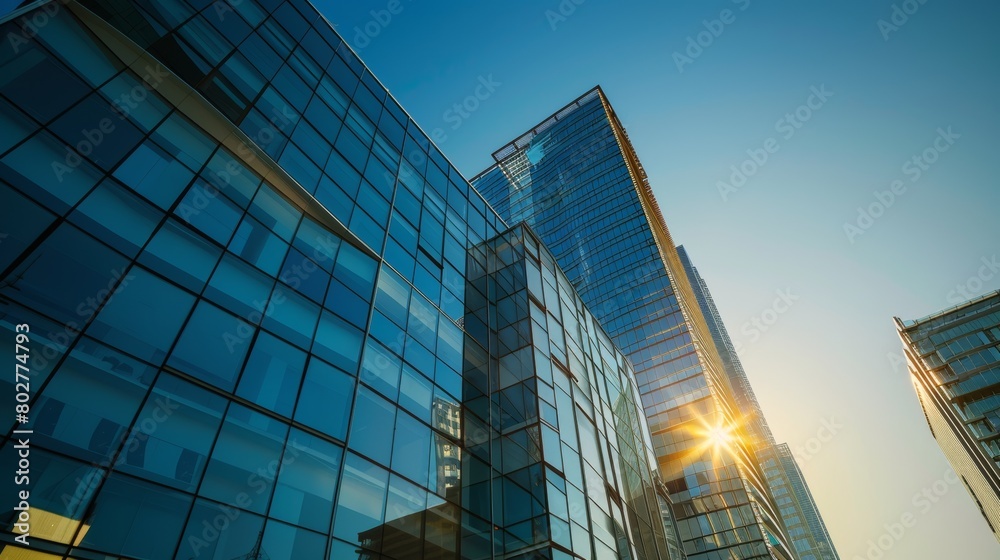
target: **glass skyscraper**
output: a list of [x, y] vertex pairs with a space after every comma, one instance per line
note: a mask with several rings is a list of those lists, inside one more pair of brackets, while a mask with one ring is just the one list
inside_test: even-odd
[[634, 150], [600, 87], [593, 89], [493, 154], [496, 163], [471, 181], [506, 221], [528, 223], [541, 237], [592, 312], [633, 364], [659, 467], [671, 495], [684, 549], [689, 558], [701, 560], [794, 558], [754, 453], [751, 430], [682, 264]]
[[913, 384], [931, 432], [996, 537], [1000, 540], [1000, 413], [1000, 292], [995, 292], [914, 321], [895, 318]]
[[752, 439], [752, 447], [771, 493], [778, 514], [783, 522], [789, 541], [800, 560], [840, 560], [838, 555], [806, 482], [787, 445], [776, 443], [744, 370], [734, 345], [723, 322], [707, 284], [682, 245], [677, 250], [726, 372], [745, 425]]
[[[667, 485], [658, 477], [654, 446], [642, 413], [635, 371], [582, 298], [529, 228], [504, 221], [454, 168], [317, 11], [304, 0], [72, 0], [30, 3], [0, 19], [0, 248], [0, 345], [23, 377], [4, 377], [0, 397], [12, 411], [0, 450], [0, 468], [23, 477], [0, 487], [0, 559], [270, 559], [274, 560], [615, 559], [682, 559]], [[753, 528], [755, 510], [737, 505], [733, 513]], [[742, 491], [735, 467], [726, 483], [734, 501]]]

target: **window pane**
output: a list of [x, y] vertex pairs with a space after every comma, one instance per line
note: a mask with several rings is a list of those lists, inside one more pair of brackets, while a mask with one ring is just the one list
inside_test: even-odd
[[240, 380], [237, 395], [249, 400], [285, 416], [291, 416], [295, 399], [302, 377], [306, 354], [266, 332], [261, 332], [254, 344]]
[[167, 374], [161, 374], [150, 396], [135, 423], [116, 466], [118, 470], [192, 492], [199, 482], [211, 446], [219, 427], [226, 400], [194, 385]]
[[[194, 296], [134, 265], [123, 279], [119, 290], [101, 311], [88, 330], [88, 334], [145, 360], [158, 364], [164, 360], [167, 351], [179, 332], [181, 325], [194, 302]], [[152, 322], [149, 317], [156, 317]]]
[[395, 406], [365, 387], [359, 387], [354, 412], [354, 418], [359, 420], [351, 423], [351, 433], [349, 439], [350, 448], [365, 457], [384, 465], [389, 465], [396, 410]]
[[197, 305], [167, 363], [171, 366], [227, 391], [232, 391], [248, 348], [248, 339], [241, 337], [241, 333], [252, 331], [251, 327], [243, 321], [202, 299]]
[[307, 530], [298, 528], [276, 521], [269, 521], [265, 530], [262, 545], [270, 560], [290, 560], [321, 559], [325, 553], [327, 537]]
[[308, 348], [314, 334], [320, 310], [319, 306], [293, 291], [279, 285], [273, 292], [263, 323], [264, 327], [302, 348]]
[[[188, 560], [194, 558], [201, 560], [231, 560], [247, 554], [252, 550], [263, 525], [262, 517], [203, 499], [197, 499], [192, 511], [175, 560]], [[218, 537], [214, 538], [207, 538], [217, 533]], [[211, 531], [205, 527], [212, 527]]]
[[139, 258], [139, 262], [144, 264], [195, 292], [200, 292], [221, 256], [222, 250], [180, 224], [177, 220], [170, 218], [158, 231]]
[[340, 489], [334, 523], [334, 535], [349, 542], [359, 543], [359, 535], [378, 528], [382, 525], [388, 480], [388, 472], [353, 454], [348, 454], [345, 462], [343, 478]]
[[90, 193], [70, 216], [71, 220], [117, 249], [130, 256], [134, 256], [145, 243], [164, 215], [153, 207], [140, 199], [130, 191], [123, 188], [114, 180], [109, 179], [102, 182], [95, 190]]
[[230, 407], [208, 466], [200, 491], [200, 495], [261, 514], [266, 510], [288, 428], [287, 425], [241, 406], [235, 404]]
[[[227, 253], [220, 262], [205, 291], [205, 295], [252, 323], [257, 323], [260, 319], [273, 285], [273, 281], [261, 272], [234, 256]], [[241, 335], [241, 339], [245, 340], [248, 338]]]
[[101, 173], [95, 166], [85, 160], [67, 155], [68, 145], [46, 131], [42, 131], [30, 138], [0, 160], [0, 176], [51, 210], [59, 214], [63, 214], [79, 201], [99, 180]]
[[119, 166], [113, 175], [118, 179], [164, 209], [169, 208], [183, 189], [187, 186], [193, 177], [193, 173], [178, 162], [173, 154], [152, 140], [146, 140]]
[[191, 496], [122, 475], [112, 475], [106, 483], [96, 501], [96, 505], [90, 521], [91, 526], [80, 545], [124, 556], [148, 559], [170, 559], [176, 545], [192, 500]]
[[342, 461], [343, 448], [301, 431], [294, 430], [290, 436], [276, 484], [275, 492], [269, 516], [325, 533], [329, 530], [333, 507], [333, 502]]
[[218, 191], [204, 179], [198, 177], [173, 212], [190, 225], [199, 230], [217, 242], [224, 246], [228, 244], [243, 213], [237, 205], [225, 196], [221, 196]]
[[46, 387], [34, 407], [39, 411], [33, 424], [36, 437], [42, 446], [87, 459], [95, 463], [105, 460], [117, 451], [156, 373], [155, 369], [90, 339], [84, 339], [76, 347], [69, 357], [59, 368], [59, 372]]
[[358, 363], [362, 342], [362, 332], [331, 313], [323, 311], [321, 315], [312, 351], [318, 356], [349, 372], [356, 373], [358, 369]]
[[296, 420], [338, 439], [346, 440], [347, 427], [352, 408], [352, 402], [355, 390], [355, 378], [318, 359], [312, 359], [306, 374], [295, 415]]
[[248, 215], [243, 220], [229, 245], [229, 250], [245, 259], [270, 275], [276, 276], [288, 250], [288, 244], [284, 242], [259, 221]]
[[373, 339], [368, 337], [361, 372], [361, 381], [368, 385], [394, 402], [398, 395], [399, 381], [402, 362], [392, 351]]
[[392, 469], [413, 480], [423, 483], [427, 480], [430, 469], [431, 431], [429, 427], [404, 413], [398, 413], [396, 422], [395, 441], [393, 446]]

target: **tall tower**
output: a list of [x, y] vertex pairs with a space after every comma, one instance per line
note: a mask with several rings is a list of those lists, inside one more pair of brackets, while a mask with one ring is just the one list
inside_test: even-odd
[[1000, 539], [1000, 416], [1000, 296], [998, 291], [917, 320], [894, 319], [903, 347], [914, 388], [932, 434], [975, 502], [994, 535]]
[[672, 495], [685, 552], [694, 559], [731, 555], [737, 558], [794, 558], [752, 450], [752, 437], [736, 401], [735, 392], [635, 151], [602, 90], [596, 87], [493, 154], [496, 163], [471, 181], [506, 221], [527, 221], [549, 247], [585, 302], [633, 364], [659, 467]]
[[692, 262], [686, 250], [681, 246], [677, 250], [703, 313], [731, 384], [736, 402], [752, 440], [752, 447], [763, 472], [777, 511], [783, 523], [790, 543], [801, 560], [840, 560], [803, 475], [789, 449], [787, 444], [777, 444], [749, 382], [734, 345], [723, 322], [707, 284]]

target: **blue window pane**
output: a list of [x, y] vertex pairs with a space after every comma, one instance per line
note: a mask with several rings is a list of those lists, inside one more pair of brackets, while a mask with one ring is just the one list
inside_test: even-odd
[[174, 213], [192, 226], [201, 231], [220, 244], [225, 245], [229, 242], [243, 213], [241, 209], [227, 197], [219, 195], [217, 190], [200, 176], [195, 181], [175, 209]]
[[227, 53], [232, 50], [232, 45], [201, 16], [196, 16], [181, 28], [177, 33], [195, 47], [197, 51], [207, 57], [212, 66], [218, 65]]
[[294, 419], [340, 440], [346, 440], [347, 427], [352, 408], [352, 402], [355, 390], [355, 381], [354, 377], [317, 359], [312, 359], [306, 374]]
[[369, 459], [388, 466], [390, 462], [392, 438], [395, 423], [396, 407], [374, 392], [364, 387], [359, 387], [354, 410], [354, 417], [357, 421], [352, 422], [348, 441], [350, 449]]
[[[102, 341], [155, 364], [161, 364], [194, 302], [194, 296], [138, 267], [132, 267], [123, 279], [123, 284], [94, 320], [87, 332]], [[149, 317], [156, 317], [152, 322]]]
[[276, 160], [281, 153], [288, 141], [286, 136], [278, 132], [265, 114], [256, 109], [251, 109], [240, 125], [240, 129], [266, 154]]
[[119, 167], [114, 173], [115, 177], [162, 208], [169, 208], [193, 177], [193, 173], [177, 161], [173, 155], [152, 140], [147, 140], [136, 149]]
[[167, 364], [206, 382], [228, 391], [233, 389], [249, 345], [249, 339], [240, 335], [254, 330], [247, 323], [215, 306], [205, 301], [200, 301], [180, 337]]
[[259, 190], [249, 210], [251, 214], [272, 231], [286, 241], [290, 241], [302, 216], [301, 212], [294, 207], [270, 187], [266, 187]]
[[280, 280], [316, 302], [322, 302], [327, 290], [327, 286], [331, 276], [312, 260], [308, 258], [296, 249], [290, 249], [279, 275]]
[[355, 206], [354, 200], [339, 186], [326, 175], [323, 175], [314, 193], [315, 198], [343, 224], [347, 224]]
[[298, 528], [273, 520], [268, 522], [263, 536], [262, 549], [266, 550], [270, 560], [284, 560], [317, 559], [322, 558], [325, 553], [327, 540], [326, 536], [304, 529]]
[[388, 348], [370, 338], [366, 344], [360, 377], [361, 381], [395, 402], [398, 395], [399, 381], [402, 362], [400, 358]]
[[397, 274], [391, 268], [383, 266], [379, 275], [378, 286], [375, 301], [376, 308], [400, 326], [405, 326], [408, 311], [410, 294], [410, 286]]
[[338, 498], [334, 521], [334, 536], [353, 543], [359, 543], [359, 534], [378, 528], [383, 524], [385, 503], [388, 483], [388, 473], [383, 469], [351, 453], [347, 455], [344, 466], [344, 473]]
[[0, 91], [17, 106], [22, 108], [34, 118], [44, 123], [65, 110], [89, 92], [91, 88], [64, 66], [31, 42], [27, 43], [17, 58], [18, 64], [5, 64], [5, 80], [0, 86]]
[[156, 129], [152, 136], [163, 147], [176, 159], [193, 170], [199, 170], [218, 144], [186, 118], [175, 112]]
[[294, 144], [289, 144], [285, 149], [278, 160], [278, 162], [284, 170], [308, 192], [314, 192], [321, 175], [320, 168], [315, 164]]
[[27, 140], [0, 160], [0, 177], [38, 201], [44, 206], [59, 214], [63, 214], [79, 201], [99, 180], [101, 173], [94, 165], [85, 160], [69, 154], [67, 145], [48, 132], [42, 131]]
[[0, 155], [29, 136], [39, 128], [37, 124], [29, 118], [20, 110], [4, 100], [0, 99]]
[[375, 260], [370, 258], [354, 247], [348, 244], [343, 244], [337, 256], [337, 264], [334, 270], [334, 278], [341, 281], [347, 286], [366, 299], [370, 299], [373, 289], [377, 264]]
[[427, 480], [430, 469], [431, 435], [430, 428], [412, 417], [404, 413], [398, 413], [396, 421], [396, 428], [393, 448], [392, 469], [397, 472], [415, 481], [423, 482]]
[[[251, 548], [263, 526], [263, 517], [246, 512], [239, 511], [217, 503], [202, 499], [197, 499], [193, 508], [184, 533], [181, 538], [176, 560], [196, 559], [201, 560], [230, 560], [246, 555]], [[218, 538], [205, 538], [216, 534], [205, 528], [221, 526], [225, 529], [218, 532]], [[245, 0], [241, 5], [249, 3]]]
[[150, 396], [135, 422], [116, 465], [117, 470], [191, 492], [197, 487], [207, 462], [207, 456], [216, 437], [227, 402], [224, 398], [168, 374], [160, 374]]
[[109, 179], [103, 182], [82, 201], [69, 219], [129, 256], [134, 256], [146, 242], [163, 217], [162, 213], [121, 186], [116, 181]]
[[38, 440], [44, 447], [96, 462], [107, 459], [118, 449], [156, 373], [155, 369], [90, 339], [83, 339], [59, 369], [59, 373], [47, 386], [34, 406], [39, 412], [32, 426]]
[[27, 248], [40, 238], [41, 233], [47, 229], [55, 219], [54, 215], [7, 185], [0, 184], [0, 223], [4, 224], [6, 231], [6, 236], [0, 244], [0, 270], [5, 270]]
[[309, 348], [314, 333], [321, 307], [293, 291], [279, 286], [274, 290], [262, 324], [266, 328], [302, 348]]
[[[300, 147], [316, 166], [323, 167], [326, 163], [332, 147], [317, 130], [304, 120], [299, 123], [291, 137], [293, 142]], [[307, 118], [309, 113], [307, 110]], [[316, 171], [318, 175], [318, 169]]]
[[260, 271], [229, 253], [223, 256], [205, 291], [205, 296], [220, 304], [244, 319], [252, 323], [258, 323], [266, 306], [274, 282]]
[[129, 557], [156, 560], [169, 560], [180, 536], [192, 500], [191, 496], [118, 474], [111, 476], [105, 484], [96, 500], [96, 504], [90, 521], [90, 528], [82, 539], [81, 546], [101, 550], [107, 553]]
[[288, 244], [272, 233], [270, 229], [254, 218], [247, 215], [240, 224], [229, 245], [229, 250], [245, 259], [270, 275], [276, 276], [288, 250]]
[[358, 371], [358, 363], [362, 342], [362, 332], [331, 313], [323, 311], [321, 315], [312, 350], [313, 353], [340, 368], [352, 373]]
[[[386, 507], [386, 542], [394, 544], [409, 542], [415, 538], [417, 543], [423, 541], [425, 548], [437, 548], [437, 541], [440, 537], [436, 528], [431, 529], [425, 540], [423, 536], [424, 520], [424, 512], [427, 508], [427, 492], [394, 474], [390, 478]], [[444, 558], [449, 556], [441, 554]]]
[[303, 373], [306, 357], [305, 353], [265, 332], [261, 332], [254, 343], [239, 383], [236, 394], [284, 416], [291, 416]]
[[50, 129], [72, 146], [74, 154], [88, 158], [104, 170], [108, 170], [121, 161], [130, 150], [138, 144], [143, 136], [139, 129], [129, 122], [120, 118], [120, 113], [99, 93], [93, 93], [61, 116], [50, 125]]
[[339, 132], [335, 146], [337, 150], [350, 165], [356, 170], [364, 170], [369, 153], [369, 146], [346, 127]]
[[326, 300], [326, 307], [349, 321], [354, 325], [360, 328], [364, 328], [367, 322], [370, 307], [367, 301], [348, 289], [342, 283], [337, 280], [331, 281]]
[[257, 513], [264, 513], [267, 507], [288, 429], [287, 425], [241, 406], [233, 404], [230, 408], [209, 462], [200, 491], [201, 496], [210, 498]]
[[354, 213], [350, 221], [350, 228], [352, 232], [368, 246], [377, 249], [382, 247], [384, 241], [385, 233], [384, 228], [380, 225], [365, 212], [358, 209]]
[[127, 117], [144, 131], [148, 131], [154, 128], [168, 113], [170, 109], [164, 100], [154, 91], [147, 88], [144, 83], [130, 73], [126, 72], [118, 75], [103, 86], [100, 90], [106, 98], [110, 100], [122, 116]]
[[146, 265], [194, 292], [200, 292], [221, 257], [222, 250], [171, 218], [160, 229], [153, 237], [139, 258], [139, 262]]
[[0, 287], [0, 295], [51, 317], [73, 329], [81, 329], [118, 283], [126, 266], [126, 261], [108, 248], [69, 224], [63, 224], [37, 247], [9, 276]]
[[218, 190], [222, 192], [240, 207], [246, 209], [261, 183], [261, 178], [254, 172], [249, 169], [225, 148], [220, 148], [208, 163], [201, 175]]
[[298, 430], [293, 430], [290, 436], [276, 484], [274, 496], [269, 516], [325, 533], [329, 530], [338, 478], [342, 461], [343, 449], [339, 446]]
[[402, 372], [398, 404], [419, 419], [427, 423], [431, 422], [431, 410], [433, 394], [433, 387], [432, 382], [408, 365], [404, 364]]
[[335, 263], [335, 258], [341, 244], [340, 238], [308, 218], [303, 218], [292, 245], [328, 272], [332, 271]]

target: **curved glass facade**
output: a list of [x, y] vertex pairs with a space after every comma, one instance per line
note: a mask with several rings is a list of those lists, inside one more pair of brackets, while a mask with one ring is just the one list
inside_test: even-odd
[[26, 419], [4, 431], [0, 467], [14, 473], [22, 455], [21, 430], [29, 430], [31, 472], [23, 487], [0, 485], [0, 503], [17, 505], [19, 489], [30, 492], [30, 532], [19, 527], [16, 509], [1, 514], [0, 559], [273, 559], [672, 559], [657, 477], [631, 371], [548, 254], [526, 229], [510, 229], [454, 169], [316, 10], [304, 0], [37, 2], [2, 19], [0, 59], [0, 216], [6, 230], [0, 242], [0, 346], [9, 356], [23, 355], [30, 392], [3, 378], [0, 399], [12, 403], [26, 392]]

